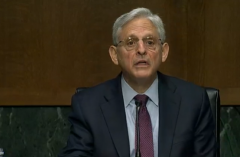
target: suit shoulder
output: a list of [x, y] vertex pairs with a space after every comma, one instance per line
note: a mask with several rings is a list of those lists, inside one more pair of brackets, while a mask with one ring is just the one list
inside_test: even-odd
[[104, 91], [109, 90], [109, 86], [110, 88], [112, 84], [113, 85], [116, 81], [116, 79], [112, 79], [91, 87], [84, 87], [82, 88], [80, 87], [76, 89], [76, 93], [72, 95], [74, 96], [73, 97], [77, 98], [78, 99], [86, 99], [84, 98], [91, 99], [93, 96], [95, 100], [97, 97], [101, 97], [103, 95]]
[[175, 85], [176, 86], [178, 91], [191, 93], [198, 94], [202, 94], [204, 92], [204, 88], [191, 82], [175, 77], [166, 75], [164, 75], [164, 76], [168, 82], [169, 82]]
[[193, 83], [185, 80], [170, 76], [165, 76], [167, 81], [169, 82], [167, 83], [173, 85], [176, 87], [171, 89], [175, 89], [175, 93], [181, 97], [181, 108], [182, 106], [183, 110], [188, 110], [190, 107], [192, 111], [194, 111], [198, 112], [201, 108], [203, 104], [209, 105], [209, 102], [207, 98], [208, 98], [205, 88], [204, 88]]

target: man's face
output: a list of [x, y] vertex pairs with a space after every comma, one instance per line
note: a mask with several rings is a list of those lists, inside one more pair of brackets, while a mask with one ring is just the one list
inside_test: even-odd
[[[120, 66], [122, 70], [124, 76], [128, 79], [144, 79], [156, 76], [156, 72], [160, 65], [160, 63], [165, 61], [167, 57], [168, 51], [168, 47], [167, 43], [161, 45], [161, 41], [159, 41], [160, 37], [159, 36], [156, 28], [151, 21], [146, 18], [136, 18], [129, 22], [120, 30], [119, 35], [118, 41], [121, 41], [117, 47], [111, 46], [109, 50], [112, 60], [115, 64]], [[135, 39], [135, 46], [131, 47], [132, 43], [131, 39]], [[151, 42], [154, 38], [154, 48], [151, 47]]]

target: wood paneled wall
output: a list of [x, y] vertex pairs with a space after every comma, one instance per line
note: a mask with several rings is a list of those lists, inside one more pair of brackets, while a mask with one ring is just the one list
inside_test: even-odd
[[240, 57], [239, 49], [240, 33], [239, 9], [240, 1], [234, 0], [225, 1], [221, 0], [202, 0], [188, 1], [184, 0], [174, 1], [165, 0], [153, 1], [104, 0], [100, 1], [86, 0], [35, 0], [31, 1], [19, 0], [13, 0], [9, 1], [0, 1], [0, 105], [69, 105], [71, 96], [74, 92], [76, 87], [85, 87], [92, 86], [114, 77], [120, 72], [119, 68], [113, 65], [108, 54], [108, 49], [112, 42], [111, 31], [112, 33], [112, 26], [116, 18], [122, 14], [138, 7], [147, 7], [160, 16], [164, 20], [167, 37], [167, 41], [170, 45], [170, 54], [167, 62], [159, 68], [163, 72], [190, 81], [202, 86], [210, 86], [220, 89], [222, 104], [240, 104], [240, 64], [238, 61]]

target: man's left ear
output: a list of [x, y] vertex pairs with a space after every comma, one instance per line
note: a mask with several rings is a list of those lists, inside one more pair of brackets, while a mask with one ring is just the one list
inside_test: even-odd
[[169, 47], [168, 43], [164, 43], [162, 46], [162, 62], [165, 62], [168, 56], [169, 51]]

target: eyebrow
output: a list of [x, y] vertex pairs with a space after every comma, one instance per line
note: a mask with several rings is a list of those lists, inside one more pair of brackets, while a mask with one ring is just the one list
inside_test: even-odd
[[[124, 39], [127, 39], [130, 37], [133, 38], [138, 38], [136, 35], [132, 34], [131, 34]], [[149, 37], [155, 38], [154, 37], [152, 34], [148, 34], [144, 36], [143, 39]]]

